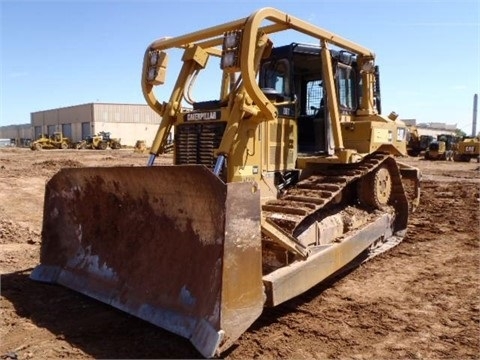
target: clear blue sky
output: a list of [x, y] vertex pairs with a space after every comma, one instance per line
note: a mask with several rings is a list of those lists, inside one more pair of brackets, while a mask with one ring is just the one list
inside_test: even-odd
[[[406, 119], [416, 118], [418, 122], [443, 122], [457, 125], [467, 133], [471, 132], [474, 93], [480, 93], [480, 0], [381, 0], [253, 1], [181, 1], [42, 1], [0, 0], [1, 46], [1, 82], [0, 125], [29, 123], [31, 112], [92, 102], [133, 103], [145, 103], [140, 86], [140, 75], [144, 51], [152, 41], [165, 36], [175, 36], [243, 17], [262, 7], [274, 7], [352, 40], [373, 50], [381, 69], [382, 105], [385, 114], [394, 111]], [[170, 65], [166, 79], [172, 84], [174, 76], [174, 66]], [[286, 43], [296, 40], [286, 36]]]

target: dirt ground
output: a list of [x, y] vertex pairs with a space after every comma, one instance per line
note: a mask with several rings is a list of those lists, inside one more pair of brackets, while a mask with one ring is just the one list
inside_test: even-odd
[[[412, 157], [403, 161], [419, 167], [423, 172], [421, 205], [409, 221], [408, 235], [400, 245], [366, 263], [335, 282], [318, 286], [299, 297], [273, 309], [266, 309], [262, 315], [222, 357], [229, 359], [326, 359], [331, 358], [354, 359], [480, 359], [480, 256], [479, 247], [480, 171], [478, 163], [429, 162]], [[59, 168], [83, 166], [145, 165], [148, 155], [134, 153], [130, 150], [98, 151], [55, 150], [35, 152], [25, 149], [1, 149], [0, 154], [0, 258], [1, 292], [0, 359], [22, 359], [167, 358], [200, 358], [199, 354], [188, 341], [101, 303], [59, 286], [40, 284], [29, 279], [29, 274], [39, 259], [44, 184]], [[168, 156], [160, 160], [170, 163]]]

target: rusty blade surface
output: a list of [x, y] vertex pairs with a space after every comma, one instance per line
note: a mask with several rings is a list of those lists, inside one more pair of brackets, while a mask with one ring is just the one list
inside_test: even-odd
[[31, 275], [34, 280], [58, 283], [109, 304], [189, 339], [202, 355], [212, 357], [219, 347], [238, 338], [259, 315], [263, 306], [263, 296], [261, 271], [260, 204], [259, 193], [252, 190], [252, 184], [225, 184], [203, 166], [168, 166], [164, 167], [127, 167], [63, 169], [48, 182], [46, 187], [40, 264]]
[[220, 346], [221, 351], [227, 349], [258, 318], [263, 310], [265, 299], [262, 274], [261, 225], [260, 194], [257, 188], [248, 183], [229, 183], [226, 206], [226, 221], [223, 263], [222, 308], [221, 328], [225, 331], [225, 336]]

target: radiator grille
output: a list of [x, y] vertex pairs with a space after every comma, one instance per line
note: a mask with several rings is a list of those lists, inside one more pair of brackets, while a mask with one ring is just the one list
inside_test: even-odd
[[188, 123], [177, 126], [175, 130], [175, 163], [179, 165], [186, 164], [197, 164], [204, 165], [213, 170], [216, 160], [213, 151], [219, 147], [226, 126], [226, 122], [218, 122], [205, 124], [199, 123]]

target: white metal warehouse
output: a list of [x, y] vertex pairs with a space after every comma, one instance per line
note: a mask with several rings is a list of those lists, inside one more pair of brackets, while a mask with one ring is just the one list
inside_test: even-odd
[[33, 136], [33, 127], [29, 124], [19, 124], [17, 125], [9, 125], [0, 127], [0, 138], [5, 140], [8, 139], [9, 141], [9, 145], [22, 146], [28, 146]]
[[131, 146], [135, 145], [137, 140], [144, 140], [147, 144], [151, 144], [156, 133], [161, 119], [162, 118], [147, 105], [139, 104], [90, 103], [41, 111], [31, 113], [31, 125], [33, 138], [36, 139], [42, 134], [52, 135], [55, 132], [62, 132], [64, 136], [71, 138], [73, 142], [81, 141], [90, 135], [94, 135], [101, 131], [110, 132], [112, 137], [121, 139], [122, 145]]

